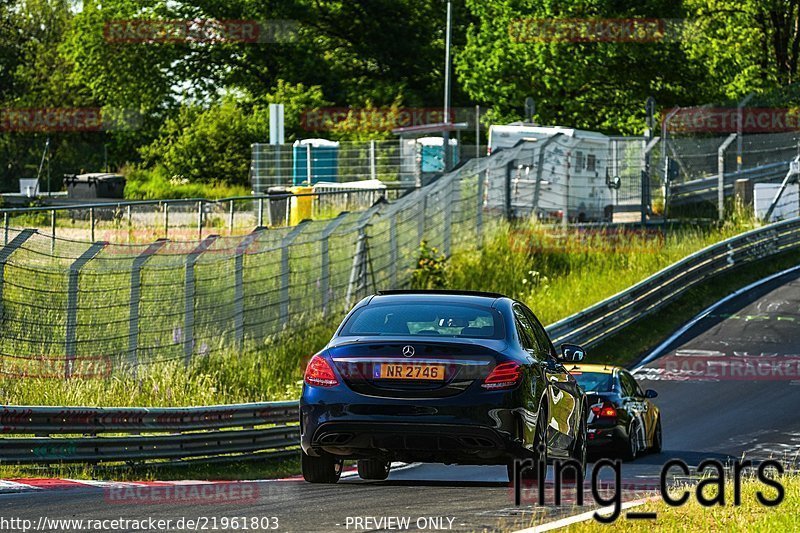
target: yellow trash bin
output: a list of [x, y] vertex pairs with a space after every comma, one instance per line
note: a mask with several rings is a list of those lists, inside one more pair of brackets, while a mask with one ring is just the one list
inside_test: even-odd
[[296, 186], [291, 188], [291, 192], [294, 194], [308, 194], [308, 196], [294, 196], [291, 198], [290, 209], [290, 225], [294, 226], [303, 220], [312, 218], [313, 196], [309, 195], [314, 191], [314, 187]]

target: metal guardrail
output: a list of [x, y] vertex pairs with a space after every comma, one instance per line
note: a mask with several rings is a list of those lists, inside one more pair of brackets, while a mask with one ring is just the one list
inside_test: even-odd
[[294, 454], [299, 441], [298, 408], [297, 401], [181, 408], [117, 408], [4, 406], [0, 412], [0, 425], [4, 434], [15, 437], [0, 439], [0, 464], [94, 463], [119, 461], [136, 462], [204, 457], [204, 462], [230, 459], [232, 454], [254, 454], [247, 458], [272, 459]]
[[[670, 189], [669, 205], [676, 206], [702, 201], [717, 202], [719, 183], [719, 176], [710, 176], [672, 185]], [[779, 182], [785, 175], [789, 167], [789, 161], [776, 162], [749, 169], [724, 174], [724, 196], [733, 196], [735, 188], [735, 182], [739, 179], [748, 179], [755, 183], [771, 183]]]
[[570, 342], [590, 347], [619, 332], [627, 326], [670, 303], [696, 284], [739, 266], [787, 251], [800, 249], [800, 218], [793, 218], [744, 233], [703, 249], [664, 269], [630, 288], [578, 313], [556, 322], [546, 328], [554, 343]]

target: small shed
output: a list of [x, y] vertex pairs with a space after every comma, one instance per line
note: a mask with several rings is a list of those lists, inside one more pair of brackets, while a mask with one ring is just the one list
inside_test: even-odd
[[109, 173], [88, 173], [90, 174], [70, 175], [64, 175], [64, 184], [67, 191], [68, 198], [83, 199], [105, 198], [112, 199], [124, 199], [125, 178], [121, 175]]

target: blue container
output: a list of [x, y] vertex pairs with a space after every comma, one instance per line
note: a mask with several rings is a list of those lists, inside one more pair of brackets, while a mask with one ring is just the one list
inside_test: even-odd
[[[444, 145], [442, 137], [425, 137], [416, 140], [420, 150], [421, 173], [443, 172], [445, 168], [444, 159]], [[453, 168], [458, 162], [458, 147], [456, 139], [450, 139], [450, 154]]]
[[311, 159], [311, 185], [321, 182], [338, 182], [338, 161], [339, 143], [323, 139], [306, 139], [296, 141], [293, 145], [293, 157], [292, 182], [294, 186], [308, 185], [308, 170], [307, 163], [308, 150], [307, 146], [310, 145]]

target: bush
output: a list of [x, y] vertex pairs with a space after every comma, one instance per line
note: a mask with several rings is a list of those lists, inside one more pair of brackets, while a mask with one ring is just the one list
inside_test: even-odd
[[145, 200], [191, 198], [201, 198], [216, 199], [235, 196], [242, 196], [250, 194], [250, 188], [239, 185], [231, 185], [220, 182], [203, 183], [199, 182], [190, 182], [184, 178], [170, 178], [167, 170], [160, 165], [151, 170], [131, 166], [121, 171], [126, 177], [125, 198], [131, 200]]
[[190, 183], [202, 182], [207, 183], [220, 182], [249, 187], [249, 172], [252, 143], [262, 141], [268, 137], [268, 111], [262, 107], [235, 103], [229, 99], [211, 107], [183, 106], [177, 116], [166, 121], [162, 133], [154, 142], [140, 150], [146, 165], [163, 167], [170, 179], [186, 180]]

